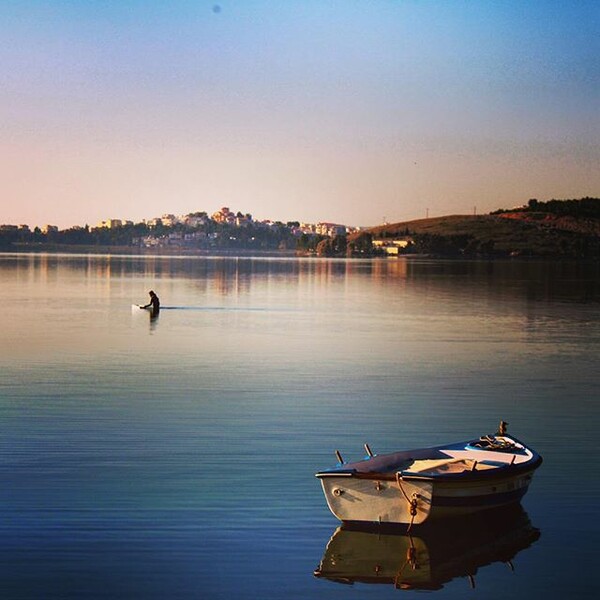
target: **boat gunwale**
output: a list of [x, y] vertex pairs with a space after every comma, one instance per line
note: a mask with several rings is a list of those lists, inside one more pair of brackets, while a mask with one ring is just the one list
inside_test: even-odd
[[[402, 480], [438, 481], [463, 481], [490, 480], [510, 478], [535, 471], [544, 461], [539, 454], [512, 436], [506, 436], [521, 446], [523, 450], [531, 453], [531, 457], [527, 461], [516, 464], [507, 463], [492, 469], [479, 470], [475, 469], [452, 473], [414, 473], [407, 469], [393, 469], [385, 471], [366, 470], [361, 472], [351, 465], [367, 464], [370, 459], [358, 461], [327, 470], [318, 472], [314, 475], [319, 479], [334, 477], [350, 477], [358, 479], [365, 479], [385, 481], [395, 481], [399, 475]], [[470, 444], [472, 440], [461, 442], [428, 448], [417, 449], [380, 455], [381, 458], [398, 456], [400, 464], [400, 457], [410, 458], [411, 453], [421, 453], [448, 450], [452, 447]], [[473, 449], [473, 453], [478, 451]]]

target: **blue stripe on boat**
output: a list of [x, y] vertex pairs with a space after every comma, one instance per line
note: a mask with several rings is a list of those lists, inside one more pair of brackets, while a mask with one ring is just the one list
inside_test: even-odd
[[495, 493], [477, 496], [458, 497], [450, 496], [433, 496], [432, 501], [432, 506], [450, 506], [455, 507], [462, 506], [489, 506], [501, 504], [506, 504], [518, 501], [524, 496], [528, 488], [524, 487], [514, 491], [497, 494]]

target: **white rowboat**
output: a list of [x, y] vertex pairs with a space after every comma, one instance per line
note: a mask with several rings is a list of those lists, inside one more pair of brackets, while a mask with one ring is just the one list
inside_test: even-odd
[[340, 462], [337, 467], [315, 473], [320, 480], [329, 509], [342, 522], [354, 522], [421, 524], [429, 519], [467, 514], [519, 502], [528, 489], [534, 472], [542, 462], [541, 456], [505, 431], [505, 424], [501, 422], [500, 433], [484, 436], [478, 439], [435, 447], [411, 450], [375, 456], [365, 444], [368, 456], [363, 460], [351, 463]]

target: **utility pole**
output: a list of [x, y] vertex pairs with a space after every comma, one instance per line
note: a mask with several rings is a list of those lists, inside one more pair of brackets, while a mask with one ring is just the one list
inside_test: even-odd
[[426, 208], [426, 218], [429, 218], [429, 208]]

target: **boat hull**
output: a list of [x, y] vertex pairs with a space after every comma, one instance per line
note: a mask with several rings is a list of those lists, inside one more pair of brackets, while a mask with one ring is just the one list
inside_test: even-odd
[[[427, 520], [468, 514], [518, 503], [526, 493], [532, 478], [532, 471], [517, 476], [504, 478], [494, 481], [451, 482], [419, 480], [401, 480], [404, 493], [396, 480], [384, 479], [371, 479], [352, 477], [326, 477], [320, 479], [328, 507], [339, 520], [345, 522], [402, 523], [420, 524]], [[414, 494], [416, 502], [416, 514], [411, 516], [411, 500]]]
[[423, 481], [402, 483], [404, 491], [408, 498], [416, 500], [416, 513], [411, 516], [411, 505], [402, 492], [397, 482], [388, 480], [351, 477], [323, 477], [321, 481], [327, 504], [332, 513], [340, 520], [344, 522], [411, 523], [420, 524], [428, 518], [432, 507], [432, 495], [433, 487], [431, 482]]
[[332, 513], [343, 522], [356, 522], [418, 525], [428, 520], [469, 514], [518, 503], [528, 490], [535, 470], [541, 463], [541, 456], [511, 437], [514, 453], [474, 449], [468, 443], [383, 455], [318, 473], [327, 504]]
[[533, 471], [529, 471], [518, 475], [505, 477], [492, 481], [452, 482], [439, 481], [434, 484], [434, 491], [432, 504], [431, 517], [435, 518], [464, 515], [519, 503], [528, 490], [532, 479]]

